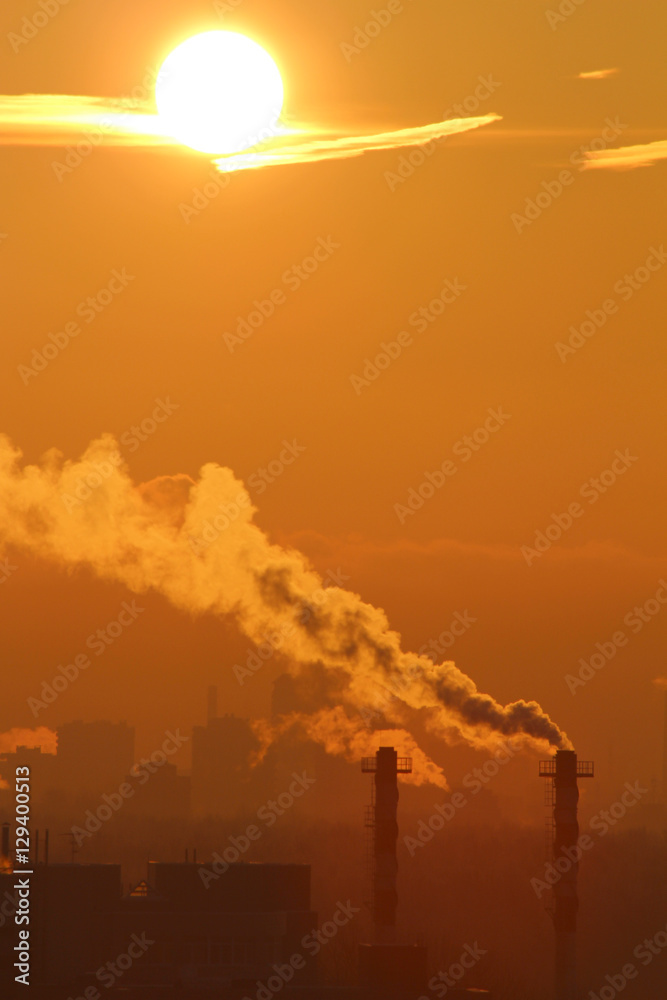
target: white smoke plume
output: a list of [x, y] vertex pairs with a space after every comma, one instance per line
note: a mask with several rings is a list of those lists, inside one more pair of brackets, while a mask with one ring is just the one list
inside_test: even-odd
[[447, 790], [449, 786], [441, 768], [426, 755], [410, 732], [400, 728], [371, 730], [362, 723], [360, 716], [348, 715], [342, 706], [321, 709], [309, 714], [301, 712], [290, 714], [276, 724], [263, 720], [257, 720], [251, 725], [261, 747], [256, 755], [255, 763], [261, 762], [271, 744], [286, 732], [294, 731], [319, 744], [330, 754], [343, 756], [351, 763], [357, 763], [364, 757], [374, 756], [379, 745], [400, 747], [400, 756], [412, 757], [412, 774], [401, 775], [405, 782], [418, 786], [429, 783]]
[[[522, 736], [525, 745], [541, 752], [571, 745], [566, 737], [536, 702], [520, 700], [505, 706], [477, 690], [475, 683], [451, 662], [436, 664], [426, 657], [402, 650], [400, 634], [390, 629], [385, 613], [341, 587], [327, 587], [302, 553], [273, 544], [253, 521], [254, 509], [246, 490], [230, 469], [212, 463], [204, 466], [196, 483], [184, 476], [163, 477], [136, 487], [118, 460], [118, 446], [110, 434], [92, 442], [79, 461], [66, 460], [56, 451], [48, 452], [40, 466], [21, 466], [21, 454], [6, 437], [0, 436], [0, 543], [67, 567], [88, 567], [100, 578], [120, 582], [136, 593], [153, 590], [165, 596], [174, 606], [194, 614], [210, 613], [233, 617], [241, 631], [258, 645], [277, 633], [281, 638], [281, 651], [296, 674], [317, 662], [337, 680], [348, 723], [339, 714], [339, 733], [335, 737], [332, 714], [306, 720], [308, 735], [347, 754], [358, 749], [365, 730], [361, 712], [388, 690], [394, 693], [383, 709], [384, 719], [404, 730], [418, 717], [427, 730], [448, 742], [464, 741], [477, 748], [494, 748], [500, 736]], [[439, 785], [443, 780], [440, 769], [421, 754], [420, 764]]]

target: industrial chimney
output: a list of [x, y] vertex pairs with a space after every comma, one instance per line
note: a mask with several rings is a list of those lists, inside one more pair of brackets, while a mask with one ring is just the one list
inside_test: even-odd
[[[592, 778], [594, 774], [593, 762], [579, 762], [574, 751], [558, 749], [555, 758], [539, 763], [539, 776], [549, 778], [552, 784], [547, 786], [548, 796], [547, 801], [553, 805], [551, 856], [559, 876], [553, 887], [552, 910], [555, 932], [555, 1000], [577, 1000], [576, 987], [576, 921], [578, 905], [577, 888], [578, 864], [574, 848], [578, 846], [579, 831], [577, 811], [579, 795], [578, 778]], [[559, 868], [558, 862], [564, 859]]]
[[665, 701], [664, 708], [663, 744], [662, 782], [662, 794], [663, 804], [667, 806], [667, 689], [665, 689], [664, 700]]
[[374, 774], [374, 789], [372, 811], [373, 845], [373, 910], [376, 944], [390, 944], [395, 942], [396, 909], [398, 899], [396, 890], [398, 825], [397, 820], [398, 790], [397, 773], [411, 773], [412, 763], [411, 758], [398, 758], [397, 751], [391, 747], [381, 747], [373, 758], [362, 758], [362, 772]]
[[374, 943], [359, 945], [359, 974], [364, 996], [388, 1000], [396, 995], [418, 995], [423, 989], [426, 979], [427, 950], [423, 947], [396, 944], [397, 876], [397, 850], [398, 828], [397, 819], [398, 789], [397, 774], [412, 772], [411, 758], [399, 758], [394, 747], [380, 747], [375, 756], [362, 759], [362, 772], [374, 774], [372, 803], [366, 825], [372, 832], [372, 907], [374, 922]]

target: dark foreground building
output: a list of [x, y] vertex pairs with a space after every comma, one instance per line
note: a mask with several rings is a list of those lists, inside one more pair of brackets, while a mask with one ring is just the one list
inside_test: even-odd
[[[302, 938], [316, 928], [317, 916], [310, 909], [310, 867], [305, 865], [232, 863], [220, 875], [203, 865], [149, 863], [147, 878], [128, 895], [122, 896], [120, 865], [38, 865], [30, 877], [30, 985], [29, 997], [85, 998], [110, 997], [123, 987], [119, 995], [128, 998], [127, 987], [136, 984], [142, 997], [181, 995], [188, 986], [220, 990], [241, 979], [244, 983], [269, 978], [275, 965], [283, 964], [299, 951]], [[12, 916], [14, 887], [22, 873], [0, 875], [0, 898], [5, 901], [0, 937], [0, 962], [3, 984], [12, 981], [13, 950], [18, 941], [18, 929]], [[292, 970], [295, 982], [315, 977], [316, 969], [304, 962], [304, 968]]]
[[[361, 963], [360, 987], [353, 989], [332, 988], [320, 981], [317, 954], [326, 938], [347, 924], [357, 910], [342, 900], [331, 919], [318, 928], [317, 916], [310, 908], [310, 865], [237, 863], [216, 865], [149, 863], [147, 877], [127, 895], [122, 895], [120, 865], [37, 864], [30, 878], [30, 987], [18, 986], [6, 995], [28, 996], [33, 1000], [239, 1000], [271, 1000], [276, 995], [312, 1000], [417, 1000], [425, 985], [412, 956], [405, 954], [405, 963], [399, 961], [401, 949], [393, 949], [381, 990], [369, 983], [368, 956]], [[18, 930], [13, 918], [14, 884], [21, 874], [0, 874], [0, 898], [5, 902], [0, 929], [0, 963], [3, 985], [12, 983]]]

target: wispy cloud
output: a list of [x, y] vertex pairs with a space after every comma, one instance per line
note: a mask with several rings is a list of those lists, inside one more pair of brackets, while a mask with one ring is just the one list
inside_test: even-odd
[[102, 132], [108, 143], [126, 145], [176, 145], [176, 139], [163, 133], [161, 120], [152, 110], [153, 106], [147, 103], [130, 112], [122, 100], [105, 98], [63, 95], [28, 95], [0, 95], [0, 145], [23, 145], [46, 146], [63, 144], [82, 138], [91, 130]]
[[608, 78], [620, 72], [619, 68], [608, 68], [606, 69], [602, 69], [584, 72], [580, 72], [577, 77], [578, 79], [587, 80], [599, 80]]
[[[0, 95], [0, 145], [25, 146], [61, 146], [94, 135], [106, 144], [141, 147], [169, 147], [195, 153], [168, 133], [163, 121], [155, 112], [152, 102], [132, 102], [131, 111], [122, 99], [63, 95], [28, 95]], [[215, 159], [216, 165], [221, 172], [244, 170], [280, 164], [309, 162], [358, 156], [373, 150], [394, 149], [424, 144], [432, 140], [472, 130], [499, 120], [495, 113], [477, 117], [452, 119], [422, 126], [362, 135], [352, 135], [315, 124], [284, 122], [271, 139], [254, 146], [250, 150]]]
[[325, 135], [323, 131], [305, 125], [293, 129], [289, 139], [275, 141], [269, 146], [248, 153], [244, 152], [216, 159], [216, 166], [223, 172], [259, 168], [272, 165], [310, 162], [359, 156], [371, 151], [403, 148], [413, 146], [423, 145], [431, 141], [466, 132], [500, 120], [500, 116], [492, 113], [483, 116], [453, 119], [422, 126], [368, 135]]
[[587, 152], [581, 170], [603, 169], [627, 170], [645, 166], [650, 166], [660, 160], [667, 159], [667, 140], [659, 140], [651, 143]]

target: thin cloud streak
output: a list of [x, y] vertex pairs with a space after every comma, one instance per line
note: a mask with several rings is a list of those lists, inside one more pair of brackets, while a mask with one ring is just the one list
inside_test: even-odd
[[452, 135], [464, 133], [502, 119], [497, 114], [488, 114], [483, 116], [448, 120], [427, 125], [371, 135], [353, 136], [330, 136], [320, 139], [313, 139], [313, 130], [306, 126], [296, 129], [289, 145], [281, 147], [275, 143], [255, 152], [243, 152], [216, 159], [215, 164], [222, 173], [281, 164], [310, 162], [355, 157], [371, 151], [395, 149], [417, 146]]
[[106, 142], [116, 145], [147, 146], [159, 145], [172, 146], [178, 144], [174, 138], [163, 133], [160, 118], [152, 112], [153, 106], [146, 101], [142, 106], [132, 101], [132, 112], [122, 100], [105, 98], [62, 95], [0, 95], [0, 145], [25, 146], [44, 146], [59, 145], [82, 139], [92, 129], [103, 130]]
[[577, 77], [578, 79], [587, 80], [599, 80], [608, 78], [619, 73], [619, 68], [608, 68], [597, 70], [584, 72], [580, 72]]
[[[92, 132], [106, 144], [115, 146], [175, 148], [194, 155], [205, 156], [191, 149], [169, 134], [151, 102], [132, 102], [131, 111], [121, 99], [61, 95], [0, 95], [0, 145], [23, 146], [60, 146], [85, 139]], [[248, 150], [213, 160], [221, 172], [236, 171], [280, 164], [347, 158], [375, 150], [394, 149], [419, 145], [454, 134], [464, 133], [499, 120], [499, 115], [489, 114], [481, 117], [454, 119], [423, 126], [367, 135], [347, 135], [317, 125], [281, 123], [278, 134]]]
[[603, 169], [628, 170], [652, 165], [660, 160], [667, 159], [667, 139], [650, 143], [588, 152], [580, 170]]

